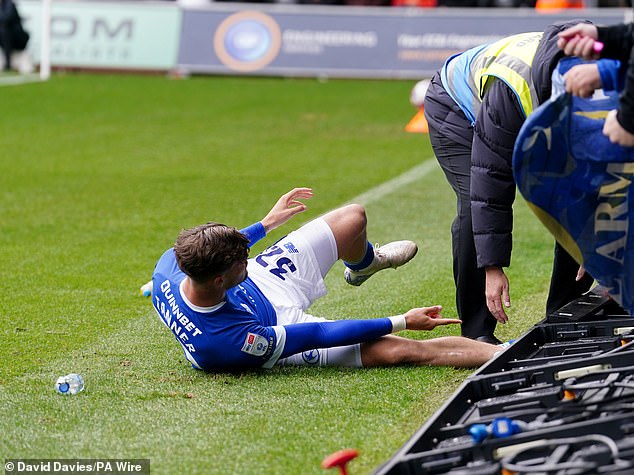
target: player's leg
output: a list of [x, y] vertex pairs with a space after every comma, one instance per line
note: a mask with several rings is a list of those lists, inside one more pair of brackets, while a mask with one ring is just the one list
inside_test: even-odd
[[361, 359], [364, 367], [403, 365], [405, 364], [418, 365], [464, 367], [478, 367], [492, 358], [501, 349], [496, 345], [485, 343], [462, 337], [442, 337], [426, 340], [414, 340], [392, 335], [387, 335], [374, 341], [361, 344]]
[[322, 217], [331, 229], [336, 242], [339, 259], [343, 260], [346, 265], [345, 278], [348, 283], [356, 286], [360, 285], [371, 276], [378, 271], [389, 267], [396, 268], [404, 264], [413, 258], [417, 251], [417, 245], [411, 241], [397, 241], [375, 248], [368, 240], [366, 231], [367, 219], [364, 207], [357, 204], [351, 204], [332, 211]]
[[281, 365], [304, 366], [330, 366], [343, 367], [362, 368], [360, 344], [354, 344], [345, 346], [308, 350], [298, 354], [292, 355], [286, 358], [279, 360], [277, 364]]
[[366, 251], [367, 238], [366, 231], [367, 219], [364, 207], [357, 204], [350, 204], [331, 211], [321, 217], [327, 223], [331, 230], [335, 239], [339, 259], [346, 261], [357, 262], [361, 261], [365, 255]]
[[463, 337], [443, 337], [427, 340], [414, 340], [392, 335], [387, 335], [371, 342], [334, 348], [314, 349], [279, 360], [278, 364], [283, 365], [331, 366], [354, 367], [378, 367], [412, 365], [445, 366], [467, 368], [474, 368], [480, 366], [490, 360], [495, 354], [502, 350], [499, 346], [477, 341]]

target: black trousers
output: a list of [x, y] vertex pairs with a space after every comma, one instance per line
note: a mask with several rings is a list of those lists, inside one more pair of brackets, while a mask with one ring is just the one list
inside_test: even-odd
[[[470, 191], [471, 167], [471, 145], [473, 137], [473, 129], [468, 119], [443, 88], [437, 75], [432, 80], [425, 102], [425, 112], [429, 125], [429, 136], [436, 158], [457, 198], [457, 214], [451, 226], [454, 281], [456, 286], [456, 303], [458, 315], [462, 321], [461, 334], [467, 337], [474, 338], [493, 335], [497, 322], [488, 309], [485, 296], [486, 276], [483, 268], [478, 268], [472, 226]], [[551, 313], [579, 296], [589, 289], [594, 280], [587, 275], [579, 282], [574, 281], [579, 267], [574, 260], [560, 245], [556, 243], [547, 309], [547, 314]]]
[[2, 50], [4, 57], [4, 69], [8, 71], [11, 69], [11, 56], [14, 50], [13, 40], [13, 36], [11, 31], [7, 28], [0, 24], [0, 47]]
[[555, 244], [553, 267], [546, 309], [546, 315], [551, 314], [589, 290], [594, 282], [593, 278], [587, 274], [578, 282], [574, 280], [580, 266], [559, 243]]

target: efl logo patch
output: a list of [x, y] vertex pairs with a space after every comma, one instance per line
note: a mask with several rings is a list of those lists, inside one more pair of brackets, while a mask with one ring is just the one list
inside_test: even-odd
[[289, 253], [299, 253], [299, 251], [292, 242], [288, 242], [283, 245]]
[[248, 333], [241, 351], [255, 356], [261, 356], [265, 354], [268, 348], [269, 344], [266, 338], [260, 335], [252, 333]]

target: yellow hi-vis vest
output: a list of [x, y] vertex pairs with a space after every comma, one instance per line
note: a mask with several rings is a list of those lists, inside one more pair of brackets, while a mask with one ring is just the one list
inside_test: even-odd
[[443, 85], [450, 95], [473, 122], [481, 106], [483, 96], [494, 78], [504, 81], [516, 95], [525, 116], [528, 116], [539, 103], [536, 89], [531, 76], [531, 68], [538, 44], [542, 37], [542, 31], [519, 34], [504, 38], [487, 46], [474, 48], [448, 60], [441, 73]]

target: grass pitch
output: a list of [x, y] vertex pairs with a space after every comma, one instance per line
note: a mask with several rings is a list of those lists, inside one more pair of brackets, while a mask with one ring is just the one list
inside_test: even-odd
[[[320, 461], [331, 452], [353, 446], [362, 454], [349, 467], [353, 474], [371, 473], [410, 437], [471, 372], [446, 368], [400, 368], [359, 370], [328, 368], [286, 368], [240, 374], [207, 374], [193, 370], [147, 301], [138, 296], [138, 287], [150, 278], [155, 261], [182, 229], [211, 219], [242, 227], [262, 218], [280, 194], [295, 186], [313, 186], [315, 193], [308, 211], [264, 240], [254, 252], [307, 220], [361, 195], [367, 198], [370, 240], [380, 242], [408, 238], [419, 242], [419, 256], [398, 271], [383, 271], [358, 289], [345, 285], [339, 263], [327, 278], [330, 294], [312, 307], [313, 313], [334, 318], [368, 318], [402, 312], [413, 306], [444, 304], [446, 317], [455, 315], [449, 228], [456, 210], [454, 197], [438, 166], [374, 198], [371, 190], [434, 158], [426, 136], [402, 130], [415, 111], [407, 100], [412, 81], [327, 81], [250, 78], [199, 78], [177, 81], [159, 77], [88, 75], [56, 75], [50, 82], [0, 88], [2, 143], [0, 151], [0, 257], [3, 285], [0, 301], [0, 455], [4, 458], [150, 458], [152, 474], [321, 474]], [[543, 317], [554, 242], [518, 198], [516, 206], [514, 258], [511, 270], [511, 323], [496, 332], [501, 339], [515, 338]], [[87, 383], [84, 393], [63, 398], [52, 390], [57, 375], [80, 372]], [[418, 338], [460, 333], [455, 327], [408, 335]]]

